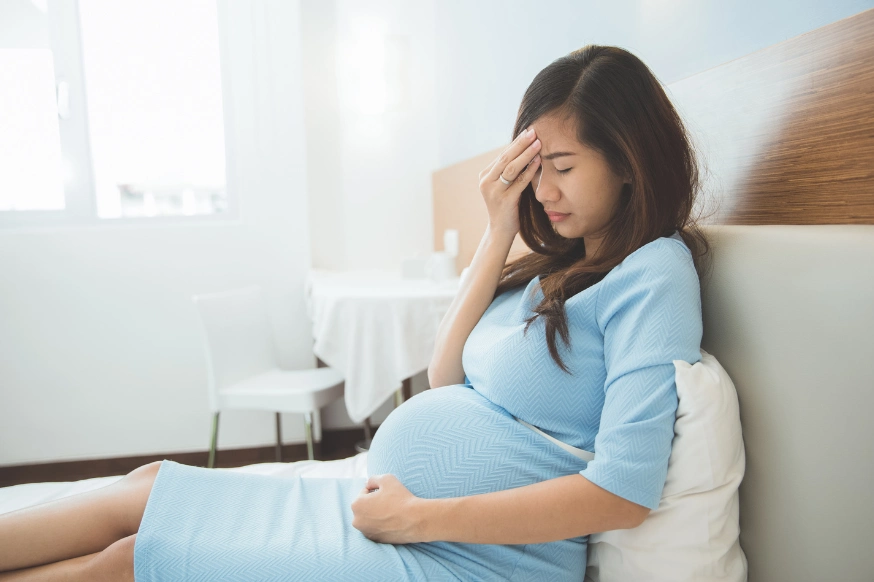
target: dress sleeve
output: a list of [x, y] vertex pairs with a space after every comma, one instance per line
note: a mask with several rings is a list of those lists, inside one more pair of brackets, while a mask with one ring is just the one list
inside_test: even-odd
[[703, 332], [699, 281], [689, 250], [675, 239], [657, 239], [629, 256], [603, 281], [597, 300], [597, 323], [603, 335], [606, 373], [604, 404], [594, 447], [595, 457], [580, 474], [595, 484], [634, 503], [653, 509], [658, 506], [665, 483], [678, 401], [673, 360], [680, 359], [692, 364], [700, 360], [700, 343]]

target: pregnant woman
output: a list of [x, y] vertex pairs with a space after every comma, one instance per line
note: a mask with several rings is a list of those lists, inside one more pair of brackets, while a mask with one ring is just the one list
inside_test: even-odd
[[[167, 460], [140, 467], [108, 487], [0, 516], [0, 580], [268, 580], [272, 581], [421, 580], [580, 580], [585, 570], [588, 534], [636, 526], [657, 506], [665, 483], [677, 403], [673, 360], [699, 361], [702, 326], [698, 266], [708, 249], [691, 216], [698, 180], [696, 162], [682, 123], [656, 78], [638, 58], [620, 48], [589, 45], [553, 62], [538, 74], [523, 96], [511, 144], [478, 176], [488, 215], [488, 226], [455, 299], [440, 326], [428, 375], [432, 387], [394, 409], [375, 434], [368, 457], [369, 479], [289, 479], [192, 467]], [[506, 264], [517, 232], [533, 252]]]

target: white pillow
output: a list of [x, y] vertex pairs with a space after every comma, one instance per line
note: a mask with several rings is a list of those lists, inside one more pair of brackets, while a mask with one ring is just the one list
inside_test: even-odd
[[747, 582], [747, 561], [739, 542], [739, 520], [738, 487], [744, 474], [745, 458], [736, 390], [727, 373], [713, 356], [702, 350], [702, 360], [693, 365], [681, 360], [675, 360], [678, 407], [665, 487], [658, 507], [636, 528], [590, 534], [585, 582], [663, 581], [668, 582], [706, 582], [717, 581]]

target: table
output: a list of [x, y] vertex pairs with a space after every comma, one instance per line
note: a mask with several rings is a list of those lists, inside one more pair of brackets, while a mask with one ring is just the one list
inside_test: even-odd
[[329, 366], [339, 371], [345, 378], [344, 396], [348, 415], [356, 423], [364, 421], [394, 393], [396, 407], [403, 401], [402, 384], [409, 386], [409, 378], [427, 368], [432, 357], [438, 327], [459, 289], [460, 277], [437, 283], [427, 279], [402, 278], [400, 272], [375, 270], [336, 271], [321, 269], [309, 269], [305, 284], [305, 297], [307, 313], [312, 323], [315, 356]]

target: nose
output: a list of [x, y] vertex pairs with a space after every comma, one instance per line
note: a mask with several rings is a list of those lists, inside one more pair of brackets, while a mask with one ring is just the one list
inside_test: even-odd
[[534, 177], [532, 186], [535, 192], [535, 198], [542, 204], [546, 202], [554, 202], [561, 198], [561, 193], [557, 186], [541, 169]]

